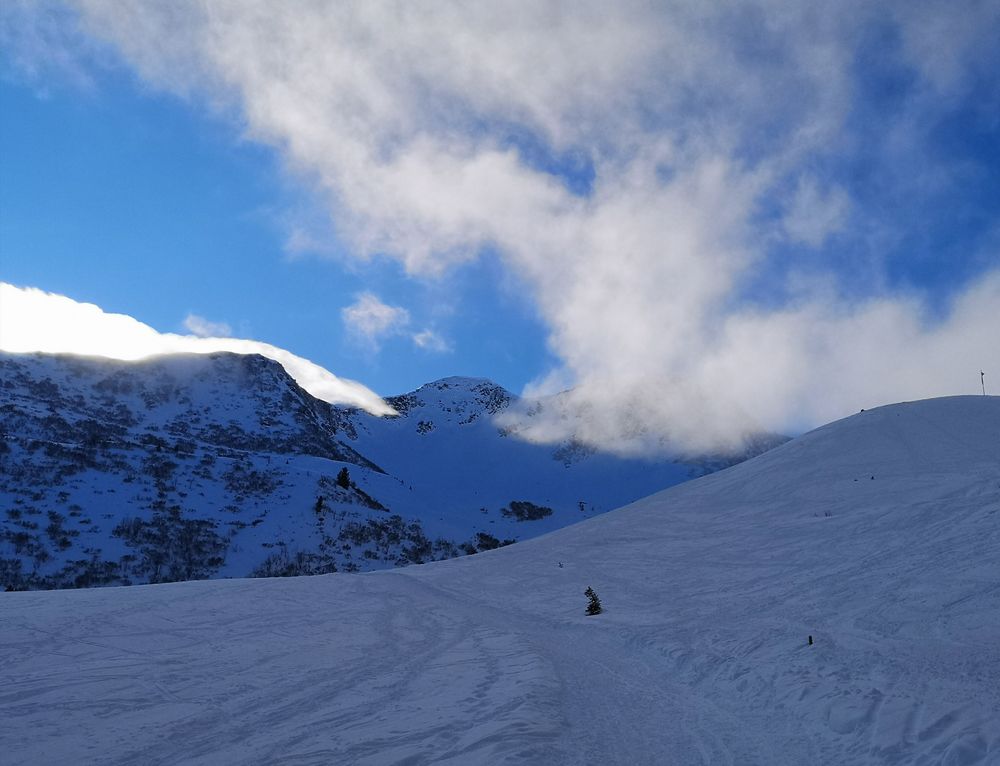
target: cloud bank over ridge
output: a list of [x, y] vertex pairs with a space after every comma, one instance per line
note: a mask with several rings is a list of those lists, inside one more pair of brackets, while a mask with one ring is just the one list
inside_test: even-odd
[[[489, 247], [524, 284], [549, 330], [549, 345], [563, 365], [534, 386], [538, 392], [574, 385], [573, 400], [593, 414], [588, 438], [606, 443], [624, 439], [621, 424], [636, 417], [680, 448], [731, 446], [753, 429], [795, 430], [886, 401], [975, 391], [980, 366], [1000, 371], [995, 319], [1000, 313], [1000, 233], [984, 246], [979, 268], [935, 307], [913, 289], [889, 283], [883, 252], [909, 221], [886, 216], [855, 198], [857, 168], [871, 168], [888, 197], [924, 211], [961, 178], [931, 156], [926, 126], [967, 102], [995, 120], [999, 93], [995, 45], [1000, 10], [994, 2], [844, 2], [824, 9], [807, 2], [527, 3], [322, 3], [79, 0], [80, 28], [112, 49], [148, 84], [239, 119], [248, 137], [273, 147], [326, 200], [338, 233], [358, 257], [397, 257], [414, 276], [440, 275]], [[558, 419], [534, 430], [538, 439], [568, 436]]]
[[320, 366], [272, 345], [252, 340], [212, 337], [200, 337], [161, 333], [127, 315], [107, 313], [94, 304], [80, 303], [69, 298], [32, 288], [21, 288], [0, 281], [0, 351], [19, 353], [34, 352], [91, 355], [126, 360], [137, 360], [161, 354], [228, 352], [242, 354], [258, 354], [277, 361], [300, 386], [314, 396], [330, 403], [358, 406], [375, 415], [393, 414], [394, 410], [376, 394], [357, 382], [337, 377]]

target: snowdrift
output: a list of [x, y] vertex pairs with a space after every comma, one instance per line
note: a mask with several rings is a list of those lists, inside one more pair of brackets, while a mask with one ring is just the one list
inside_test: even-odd
[[[981, 764], [1000, 762], [1000, 405], [998, 397], [958, 397], [882, 407], [828, 425], [738, 466], [674, 488], [592, 520], [505, 549], [397, 571], [271, 580], [225, 580], [99, 590], [0, 594], [3, 658], [0, 668], [0, 740], [5, 763], [630, 764]], [[606, 612], [588, 618], [583, 591], [592, 585]]]

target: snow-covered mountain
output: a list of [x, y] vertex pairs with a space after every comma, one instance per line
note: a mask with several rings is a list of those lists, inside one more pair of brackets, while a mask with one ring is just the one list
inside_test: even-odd
[[[171, 581], [213, 577], [363, 571], [472, 553], [538, 535], [603, 512], [660, 489], [743, 459], [747, 454], [652, 460], [624, 459], [570, 442], [553, 446], [527, 443], [494, 419], [519, 401], [500, 387], [482, 379], [448, 378], [390, 400], [399, 416], [379, 419], [362, 410], [334, 407], [310, 396], [275, 362], [256, 355], [170, 355], [138, 363], [68, 356], [0, 354], [0, 586], [15, 588], [62, 587]], [[769, 436], [750, 448], [758, 452], [782, 440]]]
[[[4, 654], [0, 669], [0, 733], [5, 763], [372, 764], [744, 764], [842, 766], [861, 764], [997, 764], [1000, 756], [1000, 397], [960, 397], [888, 406], [854, 415], [730, 468], [548, 535], [476, 556], [363, 575], [197, 582], [130, 588], [0, 594]], [[586, 616], [586, 587], [598, 593], [605, 612]]]

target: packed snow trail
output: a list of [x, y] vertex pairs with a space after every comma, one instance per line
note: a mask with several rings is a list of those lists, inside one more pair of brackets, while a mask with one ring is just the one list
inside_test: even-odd
[[[1000, 398], [962, 397], [883, 407], [832, 424], [745, 463], [548, 536], [477, 556], [392, 572], [259, 581], [219, 581], [83, 591], [0, 594], [0, 742], [6, 763], [684, 764], [997, 764], [1000, 755]], [[607, 611], [596, 618], [584, 615], [586, 586], [595, 588]]]

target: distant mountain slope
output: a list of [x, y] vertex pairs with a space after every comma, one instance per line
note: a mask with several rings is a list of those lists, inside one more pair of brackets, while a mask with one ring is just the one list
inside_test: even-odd
[[[0, 594], [6, 660], [0, 667], [0, 735], [11, 765], [45, 762], [457, 764], [744, 764], [846, 766], [930, 764], [991, 766], [1000, 760], [1000, 569], [1000, 397], [960, 397], [890, 406], [854, 415], [722, 472], [671, 488], [630, 506], [521, 544], [471, 557], [370, 575], [191, 583], [84, 592]], [[585, 616], [587, 586], [598, 591], [605, 613]]]
[[476, 552], [559, 528], [743, 457], [692, 458], [683, 462], [628, 460], [567, 444], [554, 447], [525, 443], [492, 422], [517, 398], [485, 380], [450, 378], [391, 400], [400, 416], [380, 419], [360, 410], [330, 406], [304, 392], [277, 363], [260, 357], [222, 354], [165, 356], [140, 363], [62, 356], [0, 354], [0, 585], [13, 588], [62, 587], [183, 580], [210, 577], [368, 570]]
[[[486, 379], [454, 377], [429, 383], [408, 394], [387, 399], [399, 413], [399, 417], [375, 418], [360, 410], [349, 410], [351, 433], [346, 442], [392, 475], [403, 478], [414, 495], [412, 506], [430, 523], [467, 525], [470, 515], [497, 537], [521, 539], [559, 528], [675, 484], [736, 463], [786, 441], [785, 437], [762, 435], [749, 451], [738, 454], [639, 459], [622, 457], [573, 441], [552, 444], [534, 444], [520, 439], [512, 428], [497, 423], [497, 417], [515, 407], [529, 418], [545, 406], [544, 401], [527, 406], [516, 396]], [[509, 502], [521, 500], [554, 509], [552, 515], [525, 525], [510, 511]]]

